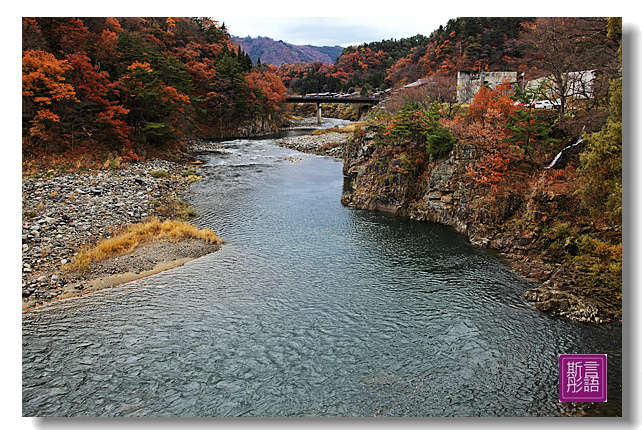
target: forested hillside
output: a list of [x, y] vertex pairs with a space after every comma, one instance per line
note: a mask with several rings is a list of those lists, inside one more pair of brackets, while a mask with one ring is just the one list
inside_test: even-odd
[[412, 49], [427, 41], [426, 37], [418, 35], [408, 38], [384, 40], [380, 42], [367, 43], [357, 46], [351, 46], [344, 49], [334, 63], [318, 61], [283, 64], [279, 67], [278, 73], [290, 92], [301, 94], [319, 92], [351, 92], [357, 89], [363, 89], [367, 92], [388, 87], [390, 83], [385, 83], [388, 73], [388, 69], [397, 61], [410, 53]]
[[316, 61], [333, 63], [343, 50], [340, 46], [327, 46], [321, 47], [306, 45], [294, 45], [281, 40], [277, 41], [266, 37], [259, 37], [255, 38], [251, 37], [234, 37], [234, 41], [238, 43], [244, 51], [248, 53], [254, 64], [268, 64], [279, 66], [284, 63], [294, 64], [298, 62], [311, 63]]
[[441, 26], [431, 33], [430, 37], [422, 44], [412, 49], [411, 53], [399, 59], [389, 71], [388, 81], [393, 86], [414, 81], [423, 76], [435, 73], [446, 75], [456, 74], [458, 70], [468, 70], [473, 71], [484, 70], [489, 71], [518, 70], [525, 54], [519, 48], [518, 40], [523, 30], [523, 23], [532, 22], [532, 18], [479, 18], [463, 18], [451, 19], [445, 27]]
[[248, 55], [232, 41], [225, 27], [208, 18], [23, 18], [22, 94], [23, 159], [27, 162], [37, 162], [50, 155], [78, 157], [85, 153], [95, 157], [109, 153], [134, 160], [154, 151], [171, 150], [187, 139], [233, 135], [242, 127], [251, 128], [258, 118], [265, 127], [266, 120], [278, 122], [279, 103], [283, 100], [285, 88], [271, 66], [254, 67]]
[[527, 56], [519, 46], [518, 40], [523, 32], [525, 23], [533, 22], [532, 18], [514, 18], [459, 18], [450, 20], [445, 27], [441, 26], [427, 37], [420, 34], [408, 38], [383, 40], [346, 48], [334, 64], [320, 62], [285, 64], [279, 68], [279, 74], [290, 91], [294, 93], [361, 90], [371, 92], [378, 89], [397, 88], [430, 75], [452, 77], [460, 70], [480, 71], [519, 70], [526, 68]]

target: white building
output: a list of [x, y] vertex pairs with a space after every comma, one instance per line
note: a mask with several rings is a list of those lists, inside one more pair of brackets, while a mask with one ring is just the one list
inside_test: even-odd
[[[564, 94], [564, 98], [577, 99], [585, 99], [593, 97], [593, 87], [597, 74], [597, 70], [589, 70], [585, 71], [569, 72], [565, 77], [563, 81], [563, 85], [565, 89]], [[527, 89], [538, 93], [542, 96], [551, 99], [560, 98], [562, 89], [556, 81], [550, 75], [534, 80], [527, 82]]]

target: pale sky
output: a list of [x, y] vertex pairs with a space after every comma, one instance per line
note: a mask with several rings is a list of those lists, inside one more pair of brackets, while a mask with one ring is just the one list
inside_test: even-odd
[[441, 25], [446, 25], [448, 20], [456, 17], [448, 15], [432, 15], [430, 19], [413, 17], [382, 18], [378, 17], [366, 18], [336, 17], [250, 17], [236, 16], [232, 15], [228, 16], [217, 16], [216, 19], [224, 23], [231, 35], [240, 37], [253, 36], [251, 37], [263, 36], [297, 45], [330, 46], [339, 45], [343, 47], [388, 39], [399, 39], [420, 34], [428, 36]]
[[561, 2], [557, 0], [539, 0], [535, 2], [516, 2], [512, 0], [495, 0], [491, 2], [481, 2], [477, 0], [459, 0], [452, 2], [437, 0], [281, 0], [245, 0], [237, 3], [220, 3], [208, 9], [199, 8], [198, 13], [184, 13], [170, 16], [209, 16], [225, 24], [231, 35], [240, 37], [253, 36], [263, 36], [297, 45], [330, 46], [339, 45], [343, 47], [388, 39], [399, 39], [420, 34], [428, 36], [441, 25], [445, 27], [451, 18], [476, 16], [576, 16], [584, 14], [591, 16], [627, 16], [618, 4], [621, 0], [612, 0], [606, 3], [601, 0], [584, 0], [580, 10], [575, 2]]
[[343, 47], [388, 39], [399, 39], [420, 34], [428, 36], [441, 25], [446, 26], [448, 20], [459, 17], [486, 16], [622, 16], [631, 18], [637, 14], [628, 14], [621, 6], [633, 4], [628, 0], [583, 0], [581, 9], [577, 8], [577, 2], [561, 2], [557, 0], [539, 0], [535, 2], [516, 2], [512, 0], [495, 0], [491, 2], [481, 2], [477, 0], [459, 0], [452, 2], [437, 0], [227, 0], [192, 0], [188, 2], [133, 2], [129, 0], [112, 0], [100, 3], [83, 0], [31, 0], [16, 6], [21, 16], [163, 16], [210, 17], [225, 24], [231, 34], [238, 37], [253, 36], [262, 36], [298, 45], [330, 46], [339, 45]]
[[371, 0], [275, 0], [268, 2], [251, 0], [249, 7], [230, 6], [219, 8], [207, 15], [225, 24], [230, 34], [240, 37], [253, 36], [263, 36], [297, 45], [330, 46], [339, 45], [343, 47], [393, 38], [397, 39], [421, 34], [428, 36], [441, 25], [446, 25], [449, 19], [456, 18], [458, 12], [454, 9], [437, 7], [432, 0], [406, 0], [402, 2]]

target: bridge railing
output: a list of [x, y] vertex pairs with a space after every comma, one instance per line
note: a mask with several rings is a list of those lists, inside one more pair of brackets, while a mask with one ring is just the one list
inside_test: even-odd
[[360, 96], [356, 97], [336, 96], [286, 96], [285, 102], [292, 103], [342, 103], [365, 104], [379, 104], [380, 99], [376, 97], [364, 97]]

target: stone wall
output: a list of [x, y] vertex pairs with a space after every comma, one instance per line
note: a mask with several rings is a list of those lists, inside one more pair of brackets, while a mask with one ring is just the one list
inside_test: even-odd
[[508, 79], [510, 83], [517, 83], [517, 72], [487, 72], [483, 71], [479, 72], [459, 71], [457, 75], [457, 99], [458, 103], [470, 103], [479, 89], [484, 85], [488, 85], [492, 88], [494, 88]]

